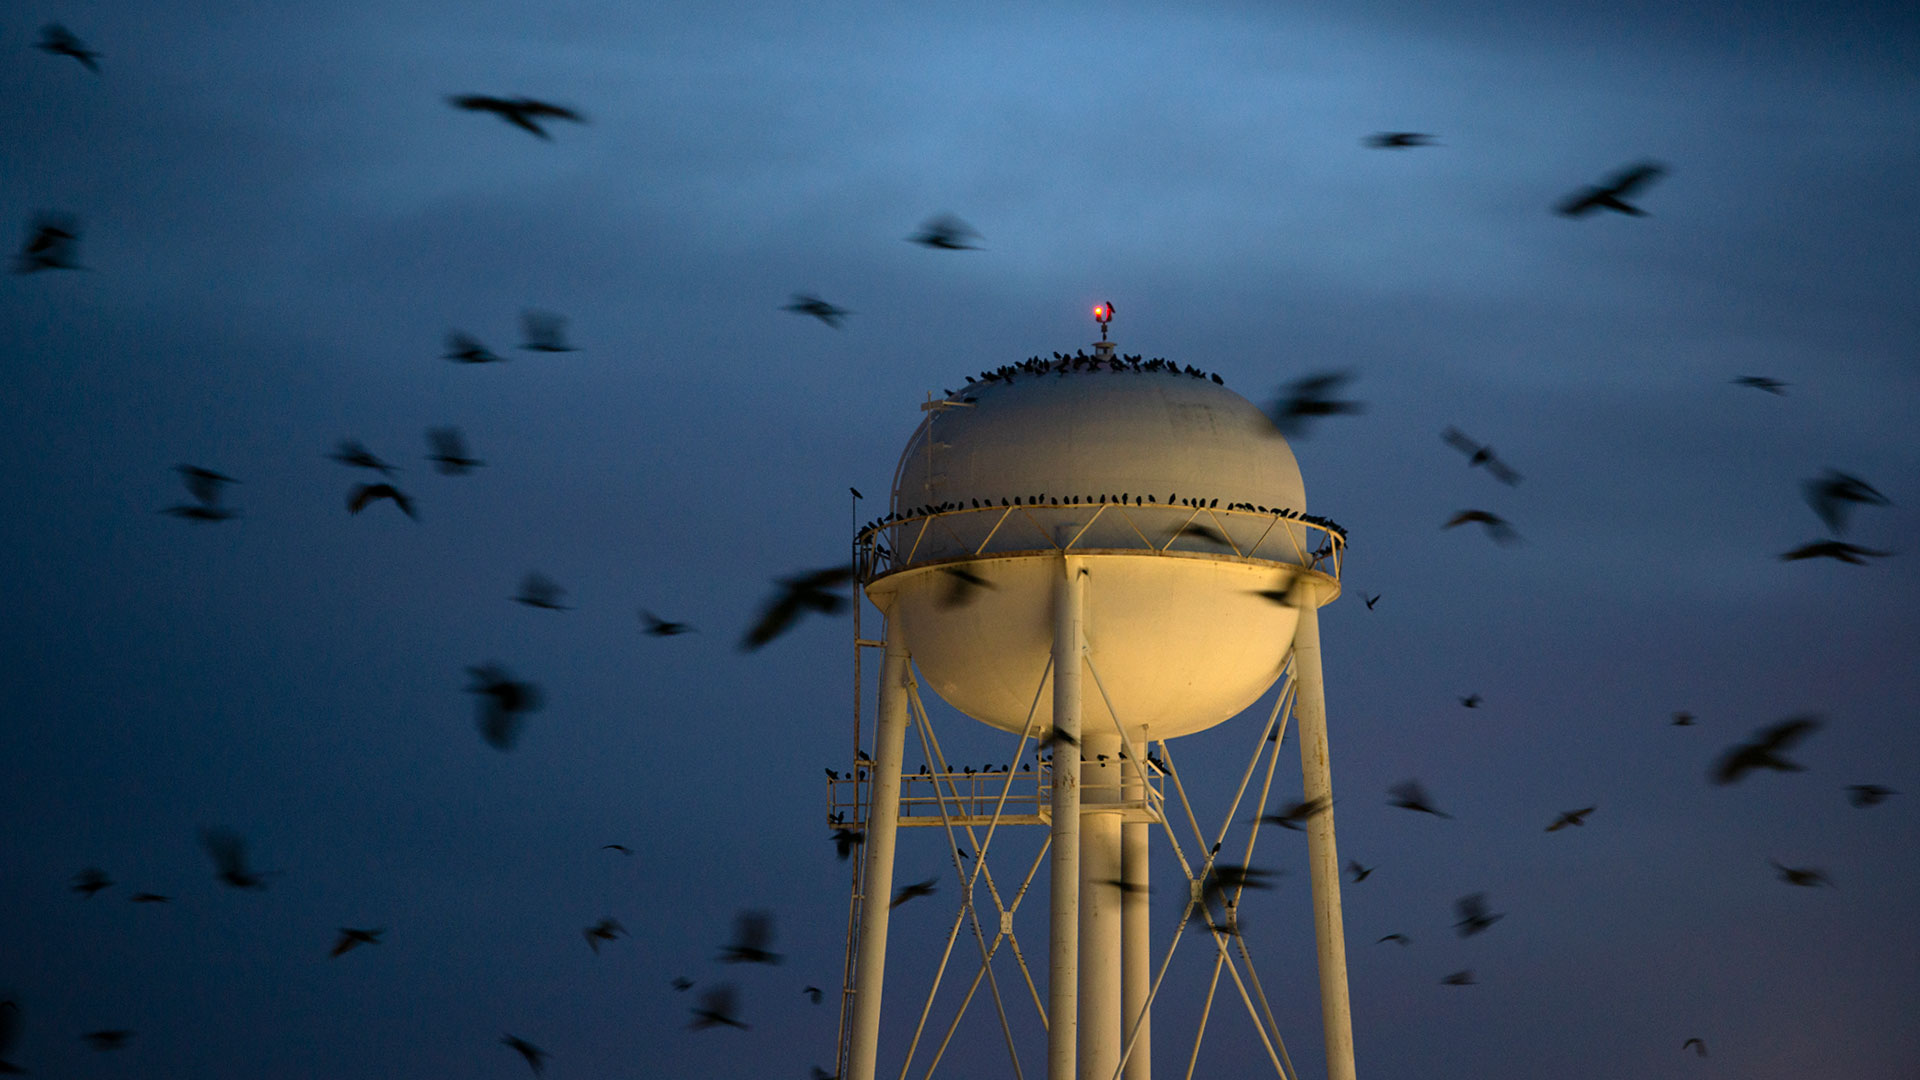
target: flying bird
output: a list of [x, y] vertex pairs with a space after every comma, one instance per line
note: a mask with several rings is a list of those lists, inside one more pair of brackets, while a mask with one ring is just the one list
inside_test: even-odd
[[1373, 610], [1377, 601], [1381, 598], [1380, 594], [1376, 594], [1370, 597], [1366, 596], [1363, 592], [1362, 597], [1368, 610]]
[[351, 514], [357, 514], [374, 502], [383, 499], [391, 500], [409, 519], [417, 519], [411, 498], [388, 482], [358, 484], [349, 492], [347, 506]]
[[368, 929], [344, 928], [339, 928], [339, 936], [330, 953], [330, 957], [338, 957], [361, 945], [378, 945], [384, 932], [384, 928]]
[[1468, 523], [1478, 523], [1484, 526], [1489, 536], [1498, 543], [1508, 544], [1518, 540], [1518, 534], [1506, 520], [1487, 511], [1471, 509], [1459, 512], [1442, 526], [1443, 531]]
[[1776, 869], [1780, 880], [1789, 884], [1802, 887], [1833, 886], [1831, 882], [1822, 870], [1811, 868], [1798, 868], [1786, 866], [1775, 860], [1769, 860], [1771, 865]]
[[965, 241], [979, 238], [979, 233], [962, 220], [950, 214], [944, 214], [929, 219], [921, 225], [920, 230], [909, 241], [926, 247], [941, 250], [977, 250], [976, 246]]
[[554, 611], [571, 610], [560, 602], [566, 590], [556, 582], [537, 572], [530, 572], [523, 578], [518, 595], [512, 598], [517, 602], [530, 607]]
[[1436, 146], [1433, 135], [1424, 133], [1410, 132], [1379, 132], [1365, 138], [1364, 144], [1370, 148], [1385, 149], [1400, 149]]
[[447, 351], [442, 358], [459, 362], [472, 364], [500, 362], [505, 358], [488, 349], [476, 338], [458, 330], [449, 332], [446, 338]]
[[1329, 797], [1323, 797], [1295, 802], [1278, 814], [1266, 815], [1260, 818], [1261, 822], [1275, 825], [1293, 831], [1301, 831], [1300, 824], [1327, 812], [1331, 804]]
[[864, 832], [843, 827], [835, 829], [832, 837], [839, 860], [844, 862], [849, 858], [854, 848], [864, 843]]
[[1348, 870], [1353, 876], [1353, 883], [1357, 884], [1363, 881], [1374, 872], [1374, 868], [1365, 867], [1356, 860], [1349, 859], [1348, 864]]
[[233, 888], [245, 890], [265, 890], [270, 873], [253, 870], [249, 865], [244, 838], [230, 830], [213, 828], [202, 831], [202, 843], [215, 865], [216, 879]]
[[696, 632], [690, 624], [665, 620], [644, 609], [640, 609], [639, 614], [642, 620], [647, 624], [643, 632], [651, 636], [667, 637]]
[[550, 353], [579, 351], [565, 340], [564, 328], [567, 320], [559, 314], [530, 309], [523, 312], [522, 317], [523, 334], [526, 339], [519, 347], [523, 350]]
[[583, 934], [592, 951], [597, 955], [601, 941], [612, 942], [626, 932], [620, 923], [611, 917], [605, 917], [592, 926], [583, 929]]
[[1269, 880], [1275, 872], [1249, 866], [1215, 863], [1207, 873], [1202, 886], [1201, 904], [1203, 909], [1209, 900], [1216, 895], [1223, 895], [1228, 889], [1237, 891], [1247, 889], [1266, 890], [1274, 887]]
[[1549, 832], [1558, 831], [1569, 826], [1579, 827], [1584, 825], [1584, 818], [1596, 810], [1595, 805], [1586, 808], [1561, 812], [1554, 822], [1547, 826], [1544, 831]]
[[461, 431], [458, 427], [439, 427], [428, 430], [427, 435], [434, 451], [427, 459], [435, 463], [437, 471], [444, 475], [463, 475], [486, 463], [471, 457]]
[[150, 892], [137, 892], [130, 897], [130, 901], [136, 903], [169, 903], [172, 897]]
[[19, 1036], [20, 1029], [19, 1006], [12, 1000], [0, 1000], [0, 1074], [22, 1075], [27, 1073], [26, 1069], [11, 1063], [8, 1059]]
[[1780, 555], [1781, 561], [1796, 561], [1813, 558], [1830, 558], [1853, 565], [1866, 565], [1866, 558], [1889, 557], [1893, 552], [1865, 548], [1836, 540], [1810, 542]]
[[1791, 718], [1757, 731], [1751, 741], [1733, 746], [1723, 753], [1710, 775], [1716, 784], [1725, 785], [1737, 782], [1750, 772], [1761, 769], [1785, 772], [1805, 772], [1805, 767], [1780, 755], [1821, 727], [1821, 721], [1816, 715], [1804, 715]]
[[1671, 726], [1695, 726], [1696, 720], [1695, 715], [1690, 712], [1684, 711], [1678, 711], [1673, 714], [1671, 722]]
[[823, 992], [820, 988], [813, 986], [808, 986], [803, 988], [803, 992], [809, 999], [811, 1003], [817, 1005], [821, 1003], [823, 996]]
[[1694, 1049], [1699, 1057], [1707, 1057], [1708, 1053], [1704, 1043], [1700, 1038], [1690, 1038], [1684, 1041], [1682, 1047], [1683, 1051], [1690, 1048]]
[[545, 1061], [551, 1054], [517, 1036], [505, 1034], [500, 1042], [518, 1052], [526, 1061], [533, 1073], [537, 1076], [543, 1072]]
[[1852, 506], [1857, 505], [1889, 506], [1891, 500], [1858, 477], [1829, 468], [1822, 477], [1803, 481], [1802, 488], [1807, 502], [1831, 532], [1837, 535], [1845, 533]]
[[1280, 389], [1280, 395], [1269, 406], [1267, 412], [1275, 427], [1284, 436], [1305, 438], [1313, 420], [1325, 416], [1362, 413], [1365, 407], [1362, 402], [1342, 400], [1332, 397], [1354, 376], [1350, 373], [1319, 373], [1304, 377]]
[[630, 857], [633, 855], [633, 850], [625, 845], [614, 843], [602, 845], [602, 850], [612, 850]]
[[1643, 162], [1617, 173], [1602, 185], [1589, 187], [1561, 202], [1556, 208], [1560, 214], [1570, 217], [1579, 217], [1598, 209], [1605, 209], [1633, 216], [1646, 216], [1646, 212], [1625, 200], [1638, 190], [1664, 174], [1665, 168], [1657, 163]]
[[1468, 970], [1462, 970], [1445, 976], [1441, 981], [1442, 985], [1461, 986], [1475, 985], [1475, 981], [1472, 972]]
[[725, 963], [756, 963], [776, 965], [783, 961], [780, 954], [772, 952], [769, 947], [774, 935], [772, 916], [770, 912], [755, 910], [737, 912], [735, 919], [734, 941], [724, 946], [719, 961]]
[[1397, 807], [1430, 814], [1443, 818], [1451, 818], [1448, 814], [1441, 812], [1433, 806], [1429, 797], [1417, 780], [1407, 780], [1389, 789], [1390, 798], [1389, 805]]
[[678, 992], [683, 992], [690, 989], [695, 985], [694, 981], [683, 976], [678, 976], [673, 979], [671, 983], [674, 990]]
[[762, 609], [759, 619], [742, 640], [741, 648], [745, 651], [753, 651], [765, 645], [788, 630], [807, 611], [830, 615], [839, 613], [847, 604], [846, 598], [828, 590], [852, 580], [852, 572], [849, 567], [839, 566], [810, 572], [778, 580], [781, 589]]
[[1394, 942], [1402, 946], [1407, 946], [1411, 944], [1410, 940], [1406, 935], [1399, 933], [1391, 933], [1378, 938], [1375, 944], [1390, 942]]
[[34, 47], [53, 55], [70, 57], [78, 62], [89, 71], [98, 74], [100, 69], [95, 60], [103, 54], [86, 47], [84, 42], [60, 23], [47, 23], [40, 28], [41, 37]]
[[[125, 1029], [104, 1029], [85, 1033], [80, 1037], [96, 1051], [105, 1052], [121, 1049], [128, 1045], [135, 1032]], [[6, 1068], [0, 1068], [0, 1073], [6, 1072]]]
[[78, 893], [89, 899], [102, 890], [111, 887], [114, 883], [104, 871], [97, 868], [88, 867], [74, 875], [71, 891]]
[[1205, 525], [1194, 522], [1186, 525], [1177, 533], [1181, 537], [1190, 537], [1221, 546], [1230, 546], [1228, 539], [1221, 532]]
[[40, 213], [35, 215], [29, 227], [27, 239], [16, 257], [16, 273], [29, 274], [44, 270], [79, 270], [84, 268], [77, 262], [77, 246], [80, 234], [76, 220], [70, 215], [54, 213]]
[[516, 742], [525, 717], [543, 706], [543, 695], [539, 687], [529, 682], [515, 681], [503, 666], [492, 663], [467, 668], [474, 681], [466, 691], [480, 695], [477, 724], [486, 742], [498, 750], [506, 751], [512, 749]]
[[1483, 700], [1482, 696], [1476, 692], [1459, 699], [1460, 703], [1464, 708], [1473, 709], [1477, 708], [1482, 704]]
[[942, 567], [942, 573], [947, 580], [939, 602], [940, 607], [949, 610], [965, 606], [973, 601], [982, 589], [990, 590], [998, 587], [981, 575], [957, 566]]
[[448, 101], [455, 107], [464, 111], [491, 112], [503, 120], [540, 138], [551, 141], [551, 137], [541, 125], [542, 121], [553, 119], [585, 124], [586, 118], [576, 110], [526, 97], [506, 98], [485, 95], [472, 94], [448, 97]]
[[909, 901], [919, 897], [932, 895], [936, 893], [937, 878], [909, 884], [901, 888], [893, 898], [890, 904], [890, 909], [895, 908]]
[[1855, 784], [1847, 787], [1849, 803], [1857, 808], [1865, 808], [1878, 805], [1897, 792], [1893, 790], [1877, 784]]
[[163, 512], [190, 520], [207, 521], [227, 520], [237, 516], [237, 512], [220, 505], [224, 486], [238, 482], [226, 475], [194, 465], [181, 464], [174, 467], [196, 502], [167, 508]]
[[854, 313], [847, 309], [841, 308], [816, 296], [808, 294], [793, 294], [792, 300], [789, 304], [782, 306], [782, 310], [815, 317], [832, 328], [841, 329], [844, 316]]
[[726, 1025], [748, 1031], [749, 1026], [736, 1019], [737, 1004], [735, 990], [729, 985], [721, 985], [710, 988], [704, 992], [699, 1005], [691, 1010], [695, 1019], [688, 1027], [697, 1030]]
[[1443, 440], [1449, 445], [1467, 455], [1469, 467], [1483, 467], [1498, 480], [1510, 486], [1517, 486], [1521, 480], [1521, 476], [1498, 458], [1491, 446], [1477, 443], [1457, 429], [1449, 427], [1443, 433]]
[[1460, 916], [1455, 925], [1461, 937], [1469, 937], [1488, 929], [1494, 922], [1504, 917], [1504, 913], [1491, 913], [1488, 907], [1485, 893], [1474, 893], [1456, 900], [1456, 913]]
[[363, 468], [379, 472], [384, 476], [391, 476], [396, 469], [392, 465], [381, 460], [357, 440], [345, 439], [340, 441], [336, 449], [329, 457], [333, 460], [352, 467]]
[[1784, 396], [1784, 390], [1789, 384], [1770, 377], [1749, 375], [1740, 375], [1731, 380], [1732, 384], [1744, 387], [1753, 388], [1778, 396]]

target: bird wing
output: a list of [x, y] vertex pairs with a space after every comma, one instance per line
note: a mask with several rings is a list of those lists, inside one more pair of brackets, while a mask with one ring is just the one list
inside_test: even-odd
[[1611, 177], [1603, 191], [1607, 195], [1623, 199], [1665, 173], [1663, 166], [1648, 162], [1634, 166], [1620, 172]]

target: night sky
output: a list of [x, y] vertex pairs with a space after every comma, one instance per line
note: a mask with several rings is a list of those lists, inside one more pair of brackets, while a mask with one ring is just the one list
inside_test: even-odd
[[[550, 1051], [548, 1077], [783, 1077], [831, 1067], [849, 877], [829, 838], [823, 770], [852, 764], [852, 621], [813, 617], [757, 653], [737, 648], [776, 578], [845, 561], [853, 523], [877, 516], [922, 402], [984, 369], [1090, 345], [1094, 303], [1113, 301], [1119, 349], [1205, 368], [1260, 405], [1314, 372], [1347, 372], [1364, 414], [1326, 418], [1294, 442], [1312, 509], [1350, 531], [1345, 594], [1322, 614], [1340, 853], [1377, 869], [1343, 891], [1361, 1077], [1911, 1078], [1920, 1059], [1920, 575], [1920, 214], [1920, 10], [1909, 4], [1412, 3], [1143, 5], [145, 4], [73, 2], [0, 20], [0, 222], [12, 261], [41, 213], [72, 215], [81, 267], [0, 276], [0, 557], [0, 998], [18, 1003], [10, 1061], [42, 1077], [525, 1077], [507, 1032]], [[1269, 830], [1254, 863], [1283, 873], [1240, 916], [1301, 1076], [1324, 1074], [1303, 838]], [[895, 1077], [958, 894], [939, 836], [903, 836], [896, 880], [942, 876], [940, 892], [896, 911], [880, 1072]], [[1217, 826], [1270, 702], [1173, 748], [1208, 830]], [[1841, 539], [1892, 555], [1859, 566], [1779, 555], [1833, 534], [1802, 494], [1828, 468], [1861, 477], [1892, 503], [1856, 508]], [[1188, 933], [1155, 1017], [1156, 1069], [1183, 1076], [1212, 949]], [[545, 694], [509, 752], [481, 739], [467, 668], [494, 661]], [[1788, 755], [1806, 769], [1711, 784], [1714, 761], [1758, 729], [1809, 713], [1823, 724]], [[1237, 1000], [1221, 998], [1196, 1075], [1255, 1076], [1266, 1060]], [[1556, 214], [1560, 201], [1642, 160], [1668, 170], [1631, 198], [1649, 216]], [[989, 1002], [978, 1001], [938, 1076], [1011, 1076]], [[327, 458], [347, 438], [391, 462], [419, 517], [345, 502], [372, 475]], [[541, 139], [447, 98], [522, 94], [580, 110]], [[779, 967], [716, 963], [740, 909], [774, 911]], [[181, 462], [223, 472], [233, 521], [179, 519]], [[950, 758], [1004, 762], [1014, 740], [934, 706]], [[202, 846], [208, 828], [240, 834], [267, 889], [228, 888]], [[1012, 967], [996, 961], [1028, 1077], [1044, 1073], [1043, 1034]], [[731, 982], [750, 1030], [686, 1030], [701, 988]], [[459, 426], [483, 468], [447, 477], [427, 463], [427, 428]], [[980, 251], [934, 251], [905, 240], [941, 212], [978, 228]], [[574, 353], [519, 350], [524, 310], [563, 314]], [[1492, 446], [1525, 479], [1506, 487], [1441, 439], [1450, 426]], [[1185, 886], [1170, 860], [1155, 866], [1155, 942], [1177, 924]], [[994, 842], [994, 873], [1018, 881], [1042, 837], [1032, 828]], [[99, 53], [99, 72], [33, 46], [56, 19]], [[1502, 921], [1468, 940], [1454, 934], [1455, 900], [1482, 891]], [[1015, 926], [1044, 973], [1045, 873]], [[1451, 821], [1388, 807], [1387, 788], [1418, 777]], [[566, 612], [512, 602], [530, 571], [564, 585]], [[1440, 525], [1470, 507], [1506, 517], [1520, 542]], [[800, 292], [851, 309], [840, 330], [780, 309]], [[449, 331], [475, 335], [505, 363], [446, 361]], [[934, 1017], [944, 1022], [976, 962], [965, 938]], [[385, 928], [381, 943], [329, 957], [339, 927]], [[1432, 132], [1434, 147], [1369, 149], [1379, 131]], [[632, 932], [591, 952], [580, 931], [610, 915]], [[1832, 887], [1793, 888], [1768, 863], [1822, 869]], [[640, 607], [699, 631], [647, 637]], [[82, 1033], [134, 1030], [125, 1049], [96, 1053]], [[1862, 810], [1845, 788], [1868, 782], [1899, 793]], [[90, 867], [115, 883], [89, 899], [70, 887]], [[1290, 739], [1276, 798], [1299, 796]], [[1584, 827], [1543, 832], [1560, 812], [1590, 806]], [[1732, 383], [1741, 374], [1784, 381], [1780, 396]]]

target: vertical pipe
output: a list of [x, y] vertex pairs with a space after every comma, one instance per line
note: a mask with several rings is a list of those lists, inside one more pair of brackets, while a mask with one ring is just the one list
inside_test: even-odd
[[1082, 559], [1064, 555], [1054, 589], [1053, 682], [1052, 723], [1060, 737], [1053, 741], [1050, 861], [1050, 930], [1048, 1020], [1048, 1080], [1076, 1080], [1079, 875], [1081, 823], [1080, 751], [1082, 699], [1084, 571]]
[[1298, 689], [1294, 710], [1298, 724], [1305, 801], [1326, 800], [1327, 809], [1307, 819], [1307, 832], [1328, 1074], [1329, 1080], [1354, 1080], [1355, 1068], [1340, 895], [1340, 866], [1335, 840], [1330, 763], [1322, 663], [1315, 588], [1307, 584], [1294, 637], [1294, 675]]
[[848, 1061], [848, 1080], [874, 1080], [899, 811], [905, 730], [908, 720], [909, 655], [897, 622], [889, 618], [884, 662], [879, 681], [880, 689], [863, 856], [865, 863], [859, 942], [854, 984], [854, 1017]]
[[[1122, 825], [1121, 881], [1122, 963], [1121, 994], [1122, 1040], [1137, 1029], [1126, 1064], [1124, 1080], [1151, 1080], [1151, 1016], [1146, 1011], [1152, 984], [1151, 937], [1149, 927], [1149, 867], [1151, 823], [1137, 820]], [[1127, 801], [1144, 806], [1148, 797], [1144, 762], [1128, 761]], [[1143, 753], [1149, 742], [1144, 727], [1133, 734], [1133, 745]]]
[[1118, 804], [1122, 795], [1121, 741], [1117, 731], [1101, 723], [1106, 730], [1082, 733], [1082, 830], [1080, 852], [1078, 1070], [1086, 1080], [1111, 1080], [1119, 1070], [1122, 1044], [1122, 889], [1116, 884], [1122, 877], [1122, 818]]

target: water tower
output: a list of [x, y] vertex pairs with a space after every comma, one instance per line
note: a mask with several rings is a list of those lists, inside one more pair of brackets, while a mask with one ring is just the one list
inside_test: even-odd
[[[1153, 971], [1146, 893], [1151, 832], [1166, 825], [1167, 740], [1213, 727], [1240, 713], [1288, 674], [1283, 699], [1299, 722], [1304, 801], [1325, 799], [1328, 809], [1306, 819], [1329, 1078], [1351, 1080], [1354, 1070], [1316, 608], [1338, 596], [1344, 531], [1309, 513], [1294, 454], [1267, 416], [1216, 378], [1187, 365], [1120, 355], [1105, 337], [1112, 310], [1103, 304], [1095, 352], [1010, 365], [968, 380], [966, 390], [930, 402], [897, 467], [889, 513], [856, 534], [857, 579], [885, 619], [883, 662], [871, 756], [835, 788], [836, 821], [866, 835], [855, 873], [839, 1075], [846, 1080], [875, 1080], [896, 839], [905, 826], [963, 827], [983, 846], [1001, 824], [1048, 827], [1049, 923], [1045, 1001], [1031, 976], [1027, 983], [1047, 1025], [1047, 1080], [1150, 1080]], [[1021, 739], [1004, 772], [955, 771], [927, 736], [917, 691], [924, 683], [962, 713]], [[1197, 904], [1209, 890], [1214, 852], [1177, 853]], [[917, 726], [931, 766], [903, 776], [908, 728]], [[1227, 949], [1210, 910], [1197, 923]], [[1000, 934], [1010, 934], [1011, 912], [1002, 906]], [[1044, 745], [1051, 759], [1026, 759]]]

